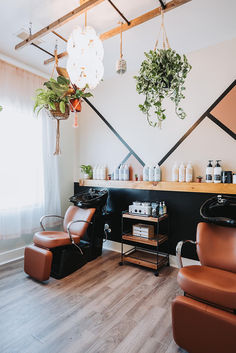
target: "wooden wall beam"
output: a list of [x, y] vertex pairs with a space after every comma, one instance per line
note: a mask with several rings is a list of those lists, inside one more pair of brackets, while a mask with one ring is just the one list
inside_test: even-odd
[[[126, 24], [122, 24], [122, 30], [123, 32], [135, 27], [160, 15], [161, 13], [161, 7], [159, 7], [146, 13], [130, 21], [130, 25]], [[120, 26], [118, 26], [100, 35], [100, 39], [103, 41], [108, 39], [119, 34], [120, 34]], [[165, 12], [169, 11], [188, 2], [192, 1], [190, 0], [172, 0], [166, 4], [166, 7]], [[62, 58], [68, 55], [66, 51], [64, 52], [63, 52], [58, 55], [58, 59]], [[54, 61], [54, 57], [46, 60], [44, 62], [45, 66], [46, 65]]]
[[80, 6], [76, 8], [62, 17], [55, 21], [50, 24], [34, 34], [27, 38], [23, 41], [17, 44], [15, 47], [16, 50], [25, 46], [32, 43], [35, 39], [38, 39], [47, 34], [51, 32], [57, 28], [63, 25], [69, 21], [91, 9], [95, 6], [99, 4], [105, 0], [88, 0], [88, 1], [84, 3]]

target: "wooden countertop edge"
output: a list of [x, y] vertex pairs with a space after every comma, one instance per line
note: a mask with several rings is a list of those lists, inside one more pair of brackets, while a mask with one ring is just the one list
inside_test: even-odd
[[164, 181], [158, 182], [136, 181], [125, 181], [103, 180], [96, 180], [80, 179], [79, 182], [80, 186], [96, 187], [113, 188], [120, 188], [135, 189], [146, 190], [167, 191], [190, 192], [206, 193], [229, 194], [236, 194], [236, 184], [225, 184], [219, 183], [221, 184], [207, 183], [199, 183], [193, 182], [189, 183], [183, 182], [184, 183]]

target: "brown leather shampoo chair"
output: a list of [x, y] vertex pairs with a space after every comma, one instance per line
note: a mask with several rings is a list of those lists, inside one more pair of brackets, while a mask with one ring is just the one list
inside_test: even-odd
[[[196, 242], [192, 241], [185, 241], [179, 242], [176, 249], [180, 268], [177, 279], [179, 285], [184, 292], [184, 296], [179, 296], [172, 302], [172, 316], [173, 334], [175, 342], [189, 353], [236, 353], [236, 228], [230, 228], [212, 224], [204, 223], [199, 223], [197, 229], [197, 237]], [[190, 266], [182, 267], [181, 252], [182, 245], [186, 242], [196, 243], [197, 251], [201, 266]]]
[[[43, 231], [35, 233], [33, 240], [34, 244], [25, 248], [24, 261], [24, 271], [30, 276], [40, 281], [45, 281], [49, 279], [53, 260], [53, 250], [57, 248], [63, 249], [68, 246], [77, 248], [77, 251], [82, 252], [78, 244], [85, 233], [92, 219], [96, 209], [95, 208], [83, 209], [76, 206], [70, 206], [67, 211], [64, 218], [60, 216], [50, 215], [43, 216], [40, 221]], [[64, 231], [46, 231], [43, 224], [44, 219], [49, 217], [55, 217], [63, 219], [63, 225]]]

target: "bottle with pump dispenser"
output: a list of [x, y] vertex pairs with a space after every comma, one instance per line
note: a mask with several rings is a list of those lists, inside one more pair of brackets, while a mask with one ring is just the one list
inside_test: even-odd
[[216, 164], [214, 168], [214, 183], [221, 183], [221, 178], [222, 168], [219, 163], [222, 160], [216, 160]]
[[97, 176], [96, 175], [97, 165], [95, 165], [93, 169], [93, 180], [96, 180]]
[[186, 169], [186, 182], [192, 182], [193, 180], [193, 168], [191, 162], [188, 162]]
[[206, 169], [206, 183], [213, 183], [213, 174], [214, 170], [213, 172], [212, 160], [209, 160], [208, 165]]
[[181, 162], [179, 169], [179, 182], [185, 182], [185, 166], [183, 162]]

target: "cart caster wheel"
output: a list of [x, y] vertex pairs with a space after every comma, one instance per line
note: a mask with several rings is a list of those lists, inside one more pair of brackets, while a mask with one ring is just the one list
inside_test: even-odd
[[123, 266], [123, 262], [121, 260], [119, 263], [120, 266]]
[[154, 274], [157, 278], [159, 276], [159, 272], [155, 272]]

